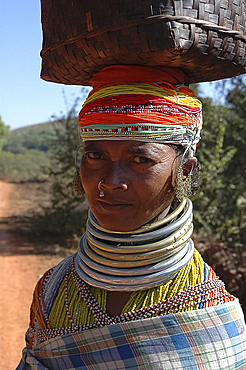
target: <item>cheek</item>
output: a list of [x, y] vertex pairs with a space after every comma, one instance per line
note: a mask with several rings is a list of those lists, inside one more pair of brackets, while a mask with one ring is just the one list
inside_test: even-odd
[[148, 177], [146, 182], [153, 193], [158, 194], [164, 189], [168, 190], [173, 188], [174, 186], [174, 179], [175, 177], [171, 168], [164, 166], [160, 166], [153, 171], [152, 171]]
[[173, 175], [173, 171], [161, 168], [154, 173], [152, 173], [150, 177], [144, 183], [146, 184], [143, 187], [142, 193], [145, 199], [146, 199], [145, 204], [146, 207], [152, 209], [156, 207], [157, 209], [161, 206], [169, 205], [172, 201], [174, 194], [174, 180], [175, 176]]
[[153, 195], [153, 201], [159, 201], [163, 202], [165, 199], [169, 199], [170, 197], [174, 192], [174, 188], [172, 184], [172, 176], [170, 175], [168, 176], [167, 176], [156, 179], [156, 182], [152, 185], [151, 190], [151, 191]]
[[97, 185], [99, 181], [97, 177], [97, 172], [93, 171], [90, 170], [90, 169], [82, 159], [81, 165], [80, 168], [80, 174], [82, 185], [86, 193], [87, 196], [87, 198], [90, 193], [95, 191], [94, 188], [96, 188], [96, 183]]

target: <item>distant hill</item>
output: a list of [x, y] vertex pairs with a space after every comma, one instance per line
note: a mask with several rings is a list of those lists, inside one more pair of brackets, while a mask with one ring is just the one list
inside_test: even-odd
[[6, 143], [3, 147], [0, 153], [0, 177], [1, 179], [13, 182], [40, 181], [47, 180], [48, 176], [47, 173], [50, 163], [50, 155], [49, 151], [51, 143], [56, 138], [56, 133], [55, 129], [63, 130], [64, 128], [62, 124], [58, 121], [52, 121], [28, 126], [12, 130], [8, 134], [6, 138]]
[[[15, 154], [23, 154], [27, 150], [38, 150], [43, 152], [47, 152], [49, 150], [49, 146], [51, 141], [55, 136], [54, 122], [46, 122], [44, 123], [36, 124], [12, 130], [8, 134], [6, 138], [6, 143], [1, 150]], [[55, 125], [59, 125], [59, 123], [55, 121]]]

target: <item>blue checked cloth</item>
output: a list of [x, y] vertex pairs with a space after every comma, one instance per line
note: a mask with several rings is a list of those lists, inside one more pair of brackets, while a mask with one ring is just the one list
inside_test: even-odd
[[166, 369], [182, 369], [241, 370], [246, 369], [246, 330], [242, 311], [239, 302], [236, 300], [231, 302], [203, 309], [167, 315], [136, 321], [115, 324], [72, 334], [62, 335], [41, 343], [31, 351], [26, 347], [23, 351], [23, 358], [16, 370], [42, 370], [47, 369], [61, 370], [65, 369], [76, 370], [88, 369], [93, 370], [120, 369]]

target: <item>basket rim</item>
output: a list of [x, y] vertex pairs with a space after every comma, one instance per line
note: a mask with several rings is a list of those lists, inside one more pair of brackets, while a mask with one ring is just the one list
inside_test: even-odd
[[151, 23], [152, 20], [160, 22], [170, 22], [174, 21], [182, 23], [193, 24], [205, 29], [209, 29], [209, 31], [220, 32], [224, 34], [241, 40], [246, 43], [246, 35], [243, 35], [240, 31], [236, 30], [229, 29], [229, 28], [217, 25], [211, 22], [186, 16], [159, 15], [153, 15], [155, 16], [150, 16], [144, 19], [130, 21], [126, 24], [122, 24], [118, 26], [114, 26], [112, 25], [103, 27], [94, 31], [85, 31], [76, 36], [68, 38], [65, 40], [61, 40], [45, 48], [43, 46], [40, 54], [41, 58], [46, 53], [50, 51], [55, 50], [62, 46], [75, 42], [83, 38], [87, 38], [94, 37], [100, 35], [109, 31], [114, 31], [119, 30], [123, 28], [128, 28], [137, 25]]

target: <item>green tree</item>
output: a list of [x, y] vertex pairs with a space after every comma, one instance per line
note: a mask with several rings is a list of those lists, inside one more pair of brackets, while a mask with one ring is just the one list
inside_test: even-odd
[[65, 240], [75, 234], [81, 235], [87, 216], [87, 205], [83, 199], [75, 193], [72, 186], [75, 169], [75, 152], [78, 145], [82, 143], [78, 131], [77, 106], [80, 101], [87, 95], [88, 91], [85, 87], [82, 91], [81, 98], [77, 98], [72, 106], [67, 112], [60, 117], [52, 116], [55, 133], [55, 137], [50, 145], [50, 151], [51, 165], [48, 174], [52, 184], [52, 203], [51, 208], [46, 210], [46, 215], [51, 221], [49, 226], [54, 228], [55, 233]]
[[225, 211], [227, 207], [226, 200], [224, 196], [226, 185], [224, 182], [224, 172], [229, 165], [236, 152], [236, 148], [231, 145], [225, 145], [224, 141], [227, 124], [227, 108], [220, 104], [213, 104], [212, 98], [202, 98], [204, 122], [203, 125], [201, 142], [198, 145], [197, 152], [197, 156], [201, 165], [201, 185], [198, 193], [194, 198], [194, 211], [195, 225], [197, 230], [202, 228], [210, 233], [218, 233], [221, 235], [230, 220], [227, 219]]
[[0, 118], [0, 150], [2, 150], [2, 146], [4, 145], [6, 136], [9, 131], [9, 126], [6, 126], [2, 120], [1, 115]]
[[204, 229], [212, 234], [216, 234], [221, 238], [225, 240], [230, 241], [235, 245], [246, 242], [246, 132], [245, 119], [246, 121], [246, 87], [244, 78], [233, 78], [227, 86], [224, 82], [218, 82], [217, 87], [224, 99], [225, 103], [223, 104], [216, 102], [209, 98], [202, 98], [204, 122], [202, 133], [202, 140], [198, 145], [197, 154], [202, 167], [201, 174], [201, 185], [200, 190], [194, 199], [195, 217], [196, 230]]
[[225, 134], [225, 145], [232, 145], [236, 147], [237, 151], [230, 164], [227, 168], [224, 175], [225, 182], [227, 185], [227, 190], [225, 196], [227, 199], [227, 212], [231, 215], [232, 221], [227, 231], [230, 235], [233, 241], [239, 241], [245, 244], [246, 242], [246, 82], [245, 77], [238, 77], [231, 80], [231, 87], [228, 89], [226, 97], [226, 103], [228, 107], [227, 126]]

